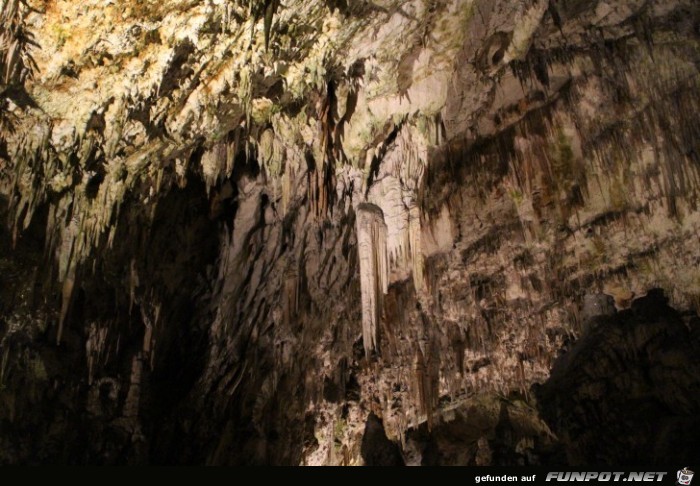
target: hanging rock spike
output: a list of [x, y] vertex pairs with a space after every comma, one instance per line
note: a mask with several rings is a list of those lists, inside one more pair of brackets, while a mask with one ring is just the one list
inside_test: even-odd
[[379, 341], [378, 327], [382, 312], [383, 295], [387, 293], [388, 285], [387, 246], [386, 241], [387, 230], [382, 210], [378, 206], [368, 203], [361, 203], [357, 209], [357, 228], [360, 269], [360, 277], [362, 300], [362, 323], [364, 348], [367, 359], [373, 351], [378, 350]]

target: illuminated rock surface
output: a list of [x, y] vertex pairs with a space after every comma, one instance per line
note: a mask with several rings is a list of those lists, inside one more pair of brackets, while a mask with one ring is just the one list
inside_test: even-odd
[[83, 464], [644, 464], [692, 459], [700, 448], [700, 211], [700, 6], [695, 0], [373, 0], [208, 0], [0, 0], [0, 397], [0, 464], [72, 463]]

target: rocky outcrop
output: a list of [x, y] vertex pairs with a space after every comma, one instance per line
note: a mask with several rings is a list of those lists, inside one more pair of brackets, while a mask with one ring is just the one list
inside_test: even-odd
[[[699, 403], [693, 401], [700, 288], [698, 233], [700, 10], [693, 1], [468, 0], [345, 2], [141, 1], [1, 0], [0, 66], [5, 74], [0, 89], [0, 211], [8, 224], [0, 230], [0, 341], [0, 462], [282, 464], [440, 464], [611, 463], [668, 460], [664, 447], [674, 438], [692, 449]], [[666, 437], [654, 451], [630, 446], [657, 432]], [[620, 410], [643, 401], [648, 411], [626, 416]]]
[[574, 346], [555, 363], [549, 380], [537, 391], [543, 412], [565, 446], [567, 463], [585, 464], [597, 461], [633, 464], [643, 460], [660, 463], [691, 458], [699, 443], [693, 438], [700, 430], [700, 423], [695, 414], [698, 404], [694, 403], [698, 384], [694, 378], [698, 367], [697, 354], [700, 350], [697, 329], [697, 315], [681, 315], [669, 307], [662, 292], [653, 289], [647, 297], [633, 301], [630, 309], [597, 319], [595, 327], [584, 334]]

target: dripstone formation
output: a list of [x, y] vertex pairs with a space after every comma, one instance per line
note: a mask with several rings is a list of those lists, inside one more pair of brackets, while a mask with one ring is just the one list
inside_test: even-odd
[[691, 463], [700, 447], [700, 119], [700, 4], [694, 0], [280, 0], [0, 0], [0, 464], [603, 465]]

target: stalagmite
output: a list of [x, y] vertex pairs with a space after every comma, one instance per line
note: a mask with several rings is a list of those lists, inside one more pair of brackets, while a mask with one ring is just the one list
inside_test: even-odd
[[362, 317], [363, 339], [365, 354], [368, 358], [370, 353], [378, 348], [378, 324], [381, 317], [383, 296], [387, 292], [388, 284], [387, 244], [387, 231], [382, 210], [378, 206], [368, 203], [363, 203], [358, 206], [357, 215], [358, 250], [359, 254], [361, 291], [362, 297]]

